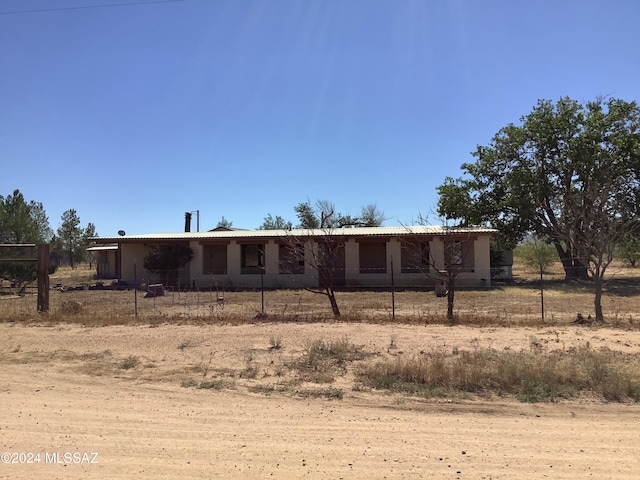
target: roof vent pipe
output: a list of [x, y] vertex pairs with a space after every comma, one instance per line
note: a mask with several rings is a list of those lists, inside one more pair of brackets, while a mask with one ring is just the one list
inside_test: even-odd
[[190, 232], [191, 230], [191, 219], [192, 215], [191, 212], [185, 212], [185, 232]]

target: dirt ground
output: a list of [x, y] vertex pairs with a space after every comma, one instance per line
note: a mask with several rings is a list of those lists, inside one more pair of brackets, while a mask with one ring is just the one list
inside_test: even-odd
[[[640, 332], [575, 326], [555, 328], [488, 328], [317, 323], [263, 323], [237, 326], [183, 325], [84, 327], [80, 325], [43, 325], [9, 322], [0, 324], [0, 404], [3, 408], [0, 423], [0, 479], [136, 478], [140, 479], [281, 478], [407, 478], [477, 479], [552, 478], [637, 479], [640, 468], [640, 405], [581, 400], [554, 404], [526, 404], [504, 399], [426, 400], [354, 388], [354, 376], [350, 370], [338, 375], [333, 386], [345, 392], [342, 400], [302, 395], [304, 384], [281, 392], [259, 391], [255, 386], [286, 384], [285, 366], [313, 339], [346, 339], [379, 356], [410, 355], [429, 348], [462, 349], [483, 348], [528, 350], [534, 342], [547, 350], [587, 344], [627, 352], [640, 352]], [[194, 388], [191, 384], [217, 378], [227, 379], [222, 388]]]

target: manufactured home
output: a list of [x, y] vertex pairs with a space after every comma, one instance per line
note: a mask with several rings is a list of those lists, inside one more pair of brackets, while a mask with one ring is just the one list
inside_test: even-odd
[[101, 256], [102, 275], [120, 279], [130, 284], [157, 283], [160, 275], [144, 268], [146, 258], [153, 252], [169, 251], [178, 247], [190, 247], [192, 258], [177, 271], [175, 277], [180, 288], [215, 288], [236, 289], [271, 288], [317, 288], [329, 280], [337, 288], [424, 288], [435, 287], [452, 268], [456, 270], [456, 284], [462, 287], [491, 287], [490, 239], [498, 233], [494, 229], [478, 228], [414, 226], [410, 227], [370, 227], [306, 230], [256, 230], [218, 229], [206, 232], [161, 233], [94, 238], [97, 253]]

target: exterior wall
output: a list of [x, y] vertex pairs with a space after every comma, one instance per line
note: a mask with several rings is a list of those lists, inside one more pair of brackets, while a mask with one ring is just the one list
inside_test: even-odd
[[[435, 280], [432, 276], [432, 269], [428, 272], [402, 273], [402, 265], [401, 261], [402, 255], [402, 242], [397, 239], [391, 239], [387, 244], [387, 258], [388, 264], [387, 271], [391, 273], [391, 264], [393, 260], [393, 274], [394, 278], [393, 282], [395, 287], [403, 288], [406, 287], [433, 287], [435, 284]], [[430, 247], [433, 248], [432, 242], [430, 242]]]
[[[256, 240], [255, 243], [264, 243], [264, 275], [257, 273], [241, 273], [242, 244], [232, 238], [227, 245], [227, 274], [204, 274], [203, 246], [197, 241], [191, 241], [190, 246], [195, 254], [192, 260], [181, 272], [181, 284], [190, 289], [194, 285], [198, 288], [259, 289], [263, 283], [265, 288], [313, 288], [318, 286], [319, 280], [318, 273], [309, 260], [312, 250], [317, 252], [318, 246], [316, 242], [306, 242], [304, 273], [296, 274], [280, 273], [279, 262], [279, 242], [275, 239]], [[429, 272], [402, 273], [401, 263], [402, 243], [399, 238], [389, 238], [385, 240], [386, 256], [386, 273], [363, 273], [360, 269], [360, 251], [359, 242], [352, 238], [345, 243], [345, 287], [350, 288], [366, 287], [391, 289], [393, 268], [393, 283], [396, 288], [424, 287], [429, 288], [434, 287], [439, 280], [436, 270], [444, 269], [444, 244], [441, 238], [429, 237], [429, 251], [436, 268], [431, 268]], [[490, 235], [480, 235], [474, 239], [474, 260], [472, 269], [459, 274], [456, 280], [457, 287], [467, 287], [478, 288], [491, 286], [490, 256], [489, 251]], [[149, 245], [142, 243], [122, 243], [120, 247], [121, 257], [121, 278], [130, 284], [134, 283], [133, 264], [137, 264], [137, 284], [150, 284], [158, 281], [157, 275], [145, 270], [142, 265], [144, 257], [148, 254]]]
[[[149, 253], [150, 244], [136, 243], [130, 244], [121, 244], [121, 279], [131, 285], [150, 284], [158, 283], [159, 279], [158, 275], [147, 270], [143, 266], [144, 259]], [[192, 279], [190, 276], [190, 269], [194, 262], [193, 259], [188, 265], [178, 271], [178, 276], [180, 283], [185, 288], [190, 288], [192, 284]], [[194, 258], [196, 251], [194, 249]], [[134, 271], [134, 264], [135, 266], [135, 274]]]
[[98, 278], [105, 279], [117, 279], [117, 250], [105, 250], [96, 252], [97, 264], [96, 266], [97, 270], [97, 274]]
[[[473, 248], [474, 256], [472, 269], [468, 271], [463, 271], [458, 274], [456, 278], [456, 286], [465, 288], [482, 288], [491, 286], [490, 263], [490, 236], [484, 235], [476, 238], [462, 241], [468, 241], [473, 242]], [[434, 261], [437, 270], [445, 270], [445, 254], [444, 241], [441, 239], [434, 239], [431, 244]], [[436, 272], [433, 277], [438, 280]]]
[[[470, 240], [473, 244], [474, 259], [470, 270], [465, 270], [459, 273], [455, 280], [456, 288], [482, 288], [491, 286], [490, 265], [489, 242], [489, 237], [478, 237], [480, 238]], [[440, 241], [442, 248], [442, 253], [444, 256], [444, 243]], [[442, 265], [445, 265], [443, 260]]]
[[475, 242], [474, 248], [475, 254], [475, 274], [471, 286], [484, 287], [490, 287], [491, 285], [490, 245], [490, 237], [486, 236], [480, 236]]
[[[198, 288], [231, 288], [250, 289], [261, 288], [262, 283], [267, 288], [297, 288], [312, 287], [317, 285], [317, 276], [305, 261], [305, 274], [281, 274], [279, 266], [279, 243], [270, 239], [264, 246], [264, 275], [257, 273], [242, 273], [241, 263], [242, 257], [242, 245], [233, 240], [227, 246], [227, 275], [218, 274], [214, 275], [203, 273], [203, 259], [202, 255], [203, 247], [196, 242], [192, 242], [191, 248], [196, 252], [190, 266], [190, 277], [195, 281]], [[312, 248], [308, 244], [305, 248]]]
[[[137, 284], [144, 283], [151, 284], [157, 282], [157, 276], [143, 268], [143, 259], [148, 253], [149, 249], [148, 245], [135, 243], [137, 244], [121, 244], [122, 255], [121, 260], [121, 278], [129, 284], [134, 285], [137, 280]], [[136, 273], [134, 276], [134, 263], [136, 266]]]
[[345, 286], [356, 286], [360, 284], [359, 278], [360, 276], [358, 272], [360, 262], [359, 257], [359, 244], [353, 239], [349, 239], [345, 244]]
[[189, 245], [194, 253], [194, 255], [191, 261], [188, 266], [189, 272], [189, 277], [192, 284], [195, 282], [195, 284], [199, 289], [201, 286], [201, 282], [203, 266], [203, 246], [198, 244], [199, 243], [195, 241], [191, 241]]
[[239, 277], [241, 274], [241, 246], [233, 239], [227, 247], [227, 275], [229, 279], [233, 279]]

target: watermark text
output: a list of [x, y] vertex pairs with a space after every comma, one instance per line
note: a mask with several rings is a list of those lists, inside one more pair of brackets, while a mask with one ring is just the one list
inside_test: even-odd
[[58, 464], [62, 465], [77, 464], [98, 464], [98, 452], [90, 452], [70, 451], [66, 452], [48, 451], [43, 452], [6, 452], [0, 453], [0, 464]]

